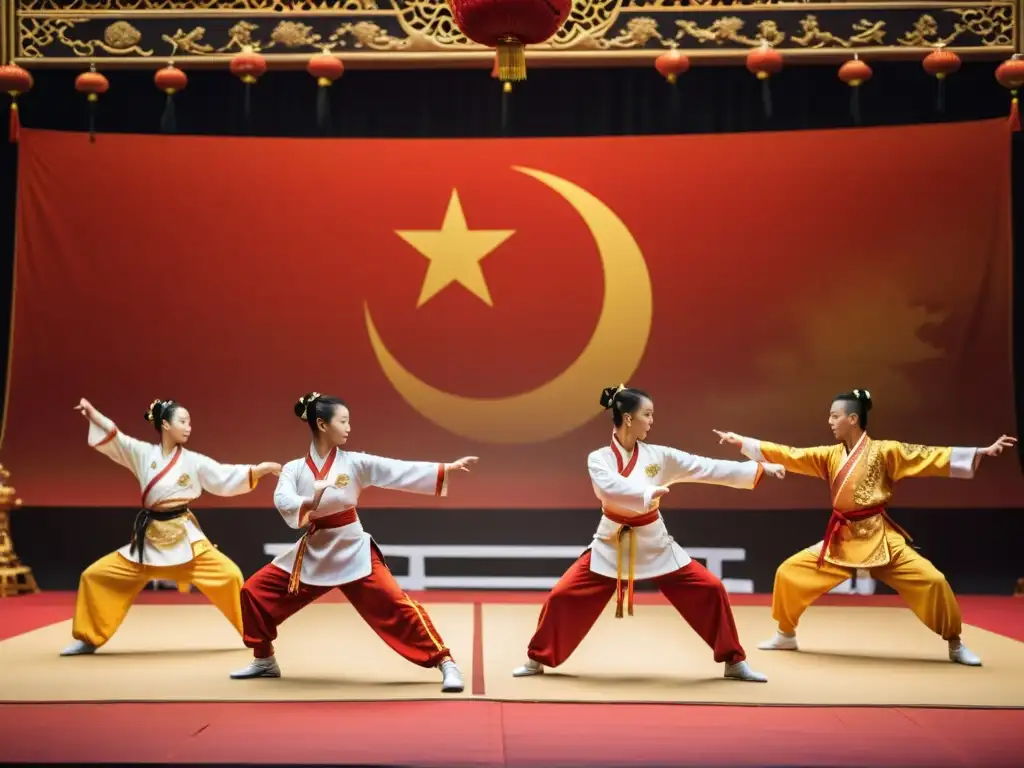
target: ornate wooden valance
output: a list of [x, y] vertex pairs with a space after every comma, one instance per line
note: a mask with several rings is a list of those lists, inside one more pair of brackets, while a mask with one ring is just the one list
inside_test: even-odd
[[[327, 49], [343, 56], [347, 66], [383, 67], [486, 66], [493, 52], [472, 43], [456, 28], [445, 0], [4, 0], [3, 59], [27, 66], [83, 67], [91, 60], [103, 67], [163, 67], [170, 57], [181, 67], [222, 66], [246, 45], [262, 53], [270, 65], [305, 64], [311, 54]], [[864, 58], [922, 58], [930, 49], [943, 45], [965, 58], [1004, 59], [1018, 49], [1021, 2], [791, 2], [735, 0], [577, 0], [568, 22], [551, 41], [528, 49], [530, 66], [649, 65], [657, 55], [676, 46], [692, 59], [741, 63], [749, 50], [766, 42], [784, 54], [788, 61], [838, 61], [857, 53]]]

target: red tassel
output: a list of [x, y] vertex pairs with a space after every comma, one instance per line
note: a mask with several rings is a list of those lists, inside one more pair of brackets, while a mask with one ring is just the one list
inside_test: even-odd
[[9, 141], [13, 144], [17, 144], [20, 137], [20, 127], [19, 110], [16, 101], [12, 98], [10, 109], [9, 132]]
[[1021, 128], [1018, 103], [1018, 99], [1015, 91], [1012, 91], [1013, 95], [1009, 119], [1010, 128], [1012, 132], [1020, 132]]

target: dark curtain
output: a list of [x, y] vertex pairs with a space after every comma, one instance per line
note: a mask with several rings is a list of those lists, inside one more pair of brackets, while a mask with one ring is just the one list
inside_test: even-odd
[[[350, 70], [331, 90], [331, 123], [334, 136], [396, 137], [568, 136], [817, 129], [851, 126], [849, 88], [838, 80], [836, 66], [789, 66], [771, 82], [775, 118], [768, 120], [762, 114], [759, 82], [740, 65], [693, 68], [673, 90], [651, 67], [604, 69], [530, 69], [529, 79], [505, 97], [487, 69], [459, 70], [381, 71]], [[178, 133], [218, 135], [317, 136], [315, 80], [303, 71], [271, 71], [253, 87], [251, 121], [243, 118], [243, 86], [225, 70], [190, 70], [188, 87], [175, 97]], [[1009, 96], [994, 79], [995, 62], [970, 62], [947, 81], [945, 114], [936, 113], [936, 84], [916, 62], [873, 62], [874, 76], [860, 91], [864, 126], [991, 118], [1008, 114]], [[100, 99], [97, 128], [101, 132], [158, 132], [165, 96], [154, 87], [152, 71], [109, 70], [110, 91]], [[74, 89], [75, 71], [34, 70], [35, 88], [19, 102], [26, 127], [85, 131], [86, 102]], [[16, 149], [5, 142], [0, 153], [0, 312], [5, 324], [0, 334], [6, 361], [15, 204]], [[1022, 177], [1020, 141], [1014, 140], [1014, 190]], [[176, 169], [203, 184], [203, 167]], [[1014, 194], [1014, 222], [1019, 222], [1024, 194]], [[734, 179], [738, 185], [757, 180], [756, 166], [747, 177]], [[1021, 315], [1015, 300], [1014, 330], [1020, 336]], [[507, 100], [508, 118], [503, 129], [502, 100]], [[1018, 382], [1023, 355], [1014, 359]], [[1018, 386], [1018, 424], [1023, 410]]]

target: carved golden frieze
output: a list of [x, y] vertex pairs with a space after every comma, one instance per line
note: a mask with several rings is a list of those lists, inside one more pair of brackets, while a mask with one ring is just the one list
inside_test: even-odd
[[[80, 60], [159, 65], [172, 56], [176, 62], [218, 62], [248, 46], [267, 55], [268, 60], [297, 61], [326, 48], [356, 61], [376, 62], [409, 60], [419, 67], [455, 58], [460, 62], [487, 60], [491, 52], [473, 43], [456, 27], [446, 0], [15, 0], [11, 46], [17, 59], [27, 64], [73, 65]], [[1019, 0], [984, 3], [859, 2], [801, 2], [770, 0], [577, 0], [565, 25], [549, 42], [531, 48], [531, 62], [569, 60], [576, 66], [626, 60], [648, 62], [659, 53], [675, 47], [696, 58], [742, 58], [748, 50], [765, 42], [792, 56], [839, 55], [853, 50], [874, 57], [922, 56], [922, 50], [945, 44], [964, 56], [985, 55], [996, 57], [1013, 53]]]

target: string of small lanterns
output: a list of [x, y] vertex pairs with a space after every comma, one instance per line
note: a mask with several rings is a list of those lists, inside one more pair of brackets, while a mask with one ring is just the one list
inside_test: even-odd
[[[522, 17], [494, 12], [495, 3], [481, 0], [451, 0], [455, 22], [471, 40], [496, 49], [491, 76], [502, 84], [502, 122], [507, 124], [508, 98], [513, 84], [526, 79], [525, 46], [546, 41], [557, 32], [571, 8], [571, 0], [556, 0], [546, 14]], [[321, 52], [310, 56], [306, 69], [317, 83], [316, 124], [323, 132], [330, 133], [330, 87], [343, 76], [345, 67], [341, 58], [325, 47]], [[765, 40], [746, 55], [746, 68], [760, 81], [763, 113], [770, 119], [773, 111], [769, 81], [783, 70], [785, 57]], [[9, 142], [17, 144], [20, 134], [19, 98], [33, 90], [33, 78], [27, 70], [13, 63], [0, 66], [0, 90], [9, 96]], [[251, 89], [268, 70], [266, 58], [251, 46], [246, 46], [228, 62], [231, 73], [240, 79], [245, 89], [244, 112], [247, 128], [251, 120]], [[945, 81], [961, 69], [962, 61], [955, 52], [940, 43], [922, 59], [922, 69], [936, 80], [936, 112], [945, 111]], [[174, 96], [187, 88], [188, 77], [172, 60], [154, 74], [154, 85], [167, 96], [160, 122], [161, 130], [172, 134], [176, 129]], [[88, 106], [88, 134], [90, 142], [96, 142], [96, 122], [100, 97], [108, 92], [111, 83], [91, 62], [87, 71], [77, 75], [75, 89], [85, 95]], [[856, 53], [838, 67], [838, 78], [851, 89], [850, 102], [851, 119], [855, 125], [861, 125], [860, 90], [873, 76], [872, 68]], [[1021, 129], [1017, 92], [1024, 86], [1024, 54], [1014, 54], [995, 69], [995, 79], [1012, 95], [1008, 121], [1015, 132]], [[655, 58], [654, 68], [673, 87], [692, 68], [690, 58], [674, 46]], [[673, 88], [672, 110], [678, 112], [679, 91]]]

